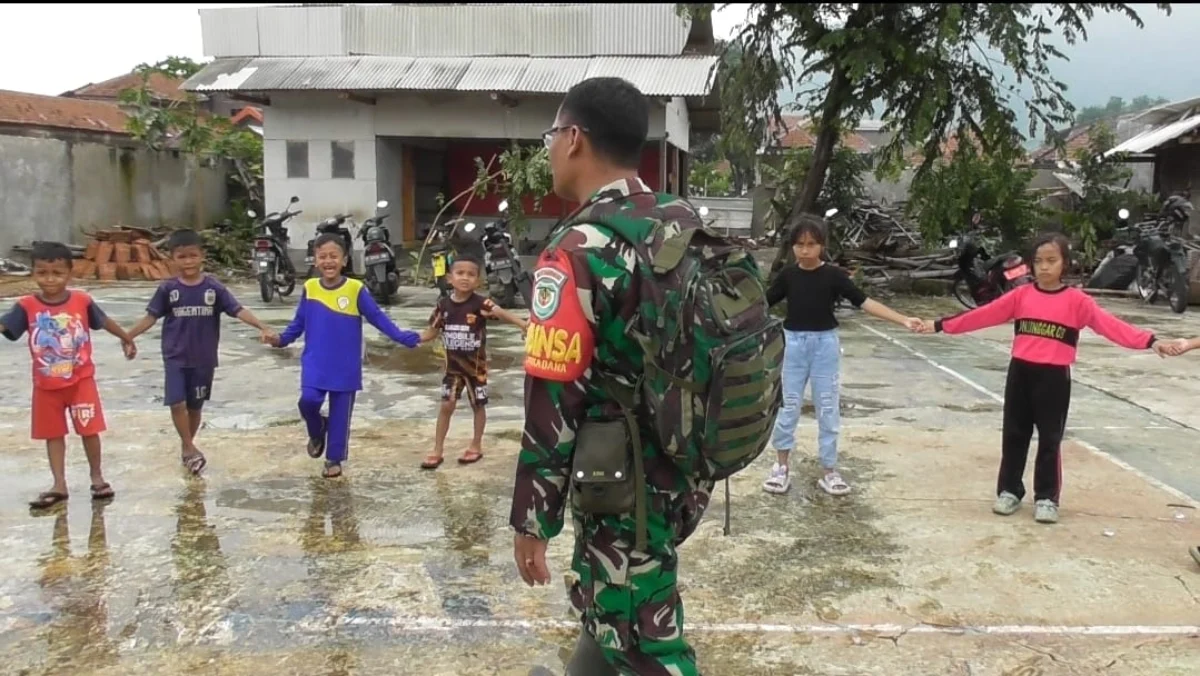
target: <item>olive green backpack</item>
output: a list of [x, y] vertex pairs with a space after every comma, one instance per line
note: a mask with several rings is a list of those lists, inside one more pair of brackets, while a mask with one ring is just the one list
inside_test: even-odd
[[[763, 278], [753, 257], [741, 244], [706, 226], [685, 199], [663, 194], [639, 193], [586, 207], [570, 221], [602, 225], [633, 246], [637, 254], [636, 280], [641, 305], [626, 330], [643, 348], [643, 372], [634, 390], [602, 377], [599, 385], [619, 402], [635, 435], [634, 412], [640, 405], [666, 455], [690, 479], [715, 482], [726, 479], [756, 461], [769, 442], [775, 416], [782, 403], [781, 377], [784, 342], [782, 322], [769, 312]], [[634, 462], [638, 496], [645, 494], [640, 440], [634, 437]], [[637, 508], [640, 541], [644, 522], [644, 504]]]

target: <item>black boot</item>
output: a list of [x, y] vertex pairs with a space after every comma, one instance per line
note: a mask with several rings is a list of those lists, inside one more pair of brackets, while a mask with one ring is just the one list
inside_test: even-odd
[[618, 671], [607, 662], [601, 648], [593, 637], [585, 630], [581, 630], [575, 649], [567, 666], [567, 676], [620, 676]]

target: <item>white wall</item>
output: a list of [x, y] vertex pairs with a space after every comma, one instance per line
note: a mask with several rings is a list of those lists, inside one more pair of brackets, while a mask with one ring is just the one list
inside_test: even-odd
[[376, 140], [377, 190], [378, 199], [388, 201], [389, 205], [384, 211], [388, 216], [384, 223], [390, 233], [391, 241], [395, 244], [403, 241], [403, 216], [406, 209], [402, 203], [403, 155], [403, 143], [396, 139], [380, 138]]
[[[332, 92], [288, 92], [272, 94], [271, 105], [264, 110], [264, 162], [266, 211], [283, 210], [292, 194], [298, 196], [303, 213], [289, 224], [290, 248], [302, 250], [315, 231], [316, 223], [337, 213], [351, 213], [357, 223], [374, 214], [374, 204], [380, 199], [389, 200], [389, 225], [395, 242], [401, 233], [400, 144], [376, 137], [404, 137], [506, 139], [539, 139], [543, 131], [552, 126], [561, 97], [526, 97], [514, 108], [504, 108], [484, 93], [380, 93], [375, 106], [342, 99]], [[681, 99], [667, 105], [652, 104], [648, 138], [660, 140], [669, 128], [673, 144], [686, 150], [689, 133], [686, 108]], [[331, 141], [355, 141], [355, 179], [332, 179]], [[305, 179], [287, 179], [286, 141], [309, 141], [309, 176]]]

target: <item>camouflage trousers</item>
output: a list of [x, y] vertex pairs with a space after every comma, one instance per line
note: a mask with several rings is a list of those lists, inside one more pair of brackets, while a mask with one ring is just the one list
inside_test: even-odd
[[575, 512], [576, 537], [573, 568], [578, 577], [569, 588], [571, 603], [583, 629], [596, 639], [608, 662], [622, 674], [633, 676], [699, 676], [695, 654], [683, 636], [683, 604], [677, 589], [678, 560], [673, 540], [674, 534], [663, 515], [651, 512], [648, 520], [649, 542], [646, 553], [633, 549], [633, 521], [617, 517], [585, 517]]

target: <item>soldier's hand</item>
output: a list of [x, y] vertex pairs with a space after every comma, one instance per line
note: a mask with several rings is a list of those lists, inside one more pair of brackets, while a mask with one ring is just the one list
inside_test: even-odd
[[517, 533], [514, 537], [514, 557], [519, 573], [526, 584], [530, 586], [549, 584], [550, 577], [546, 562], [547, 541]]

